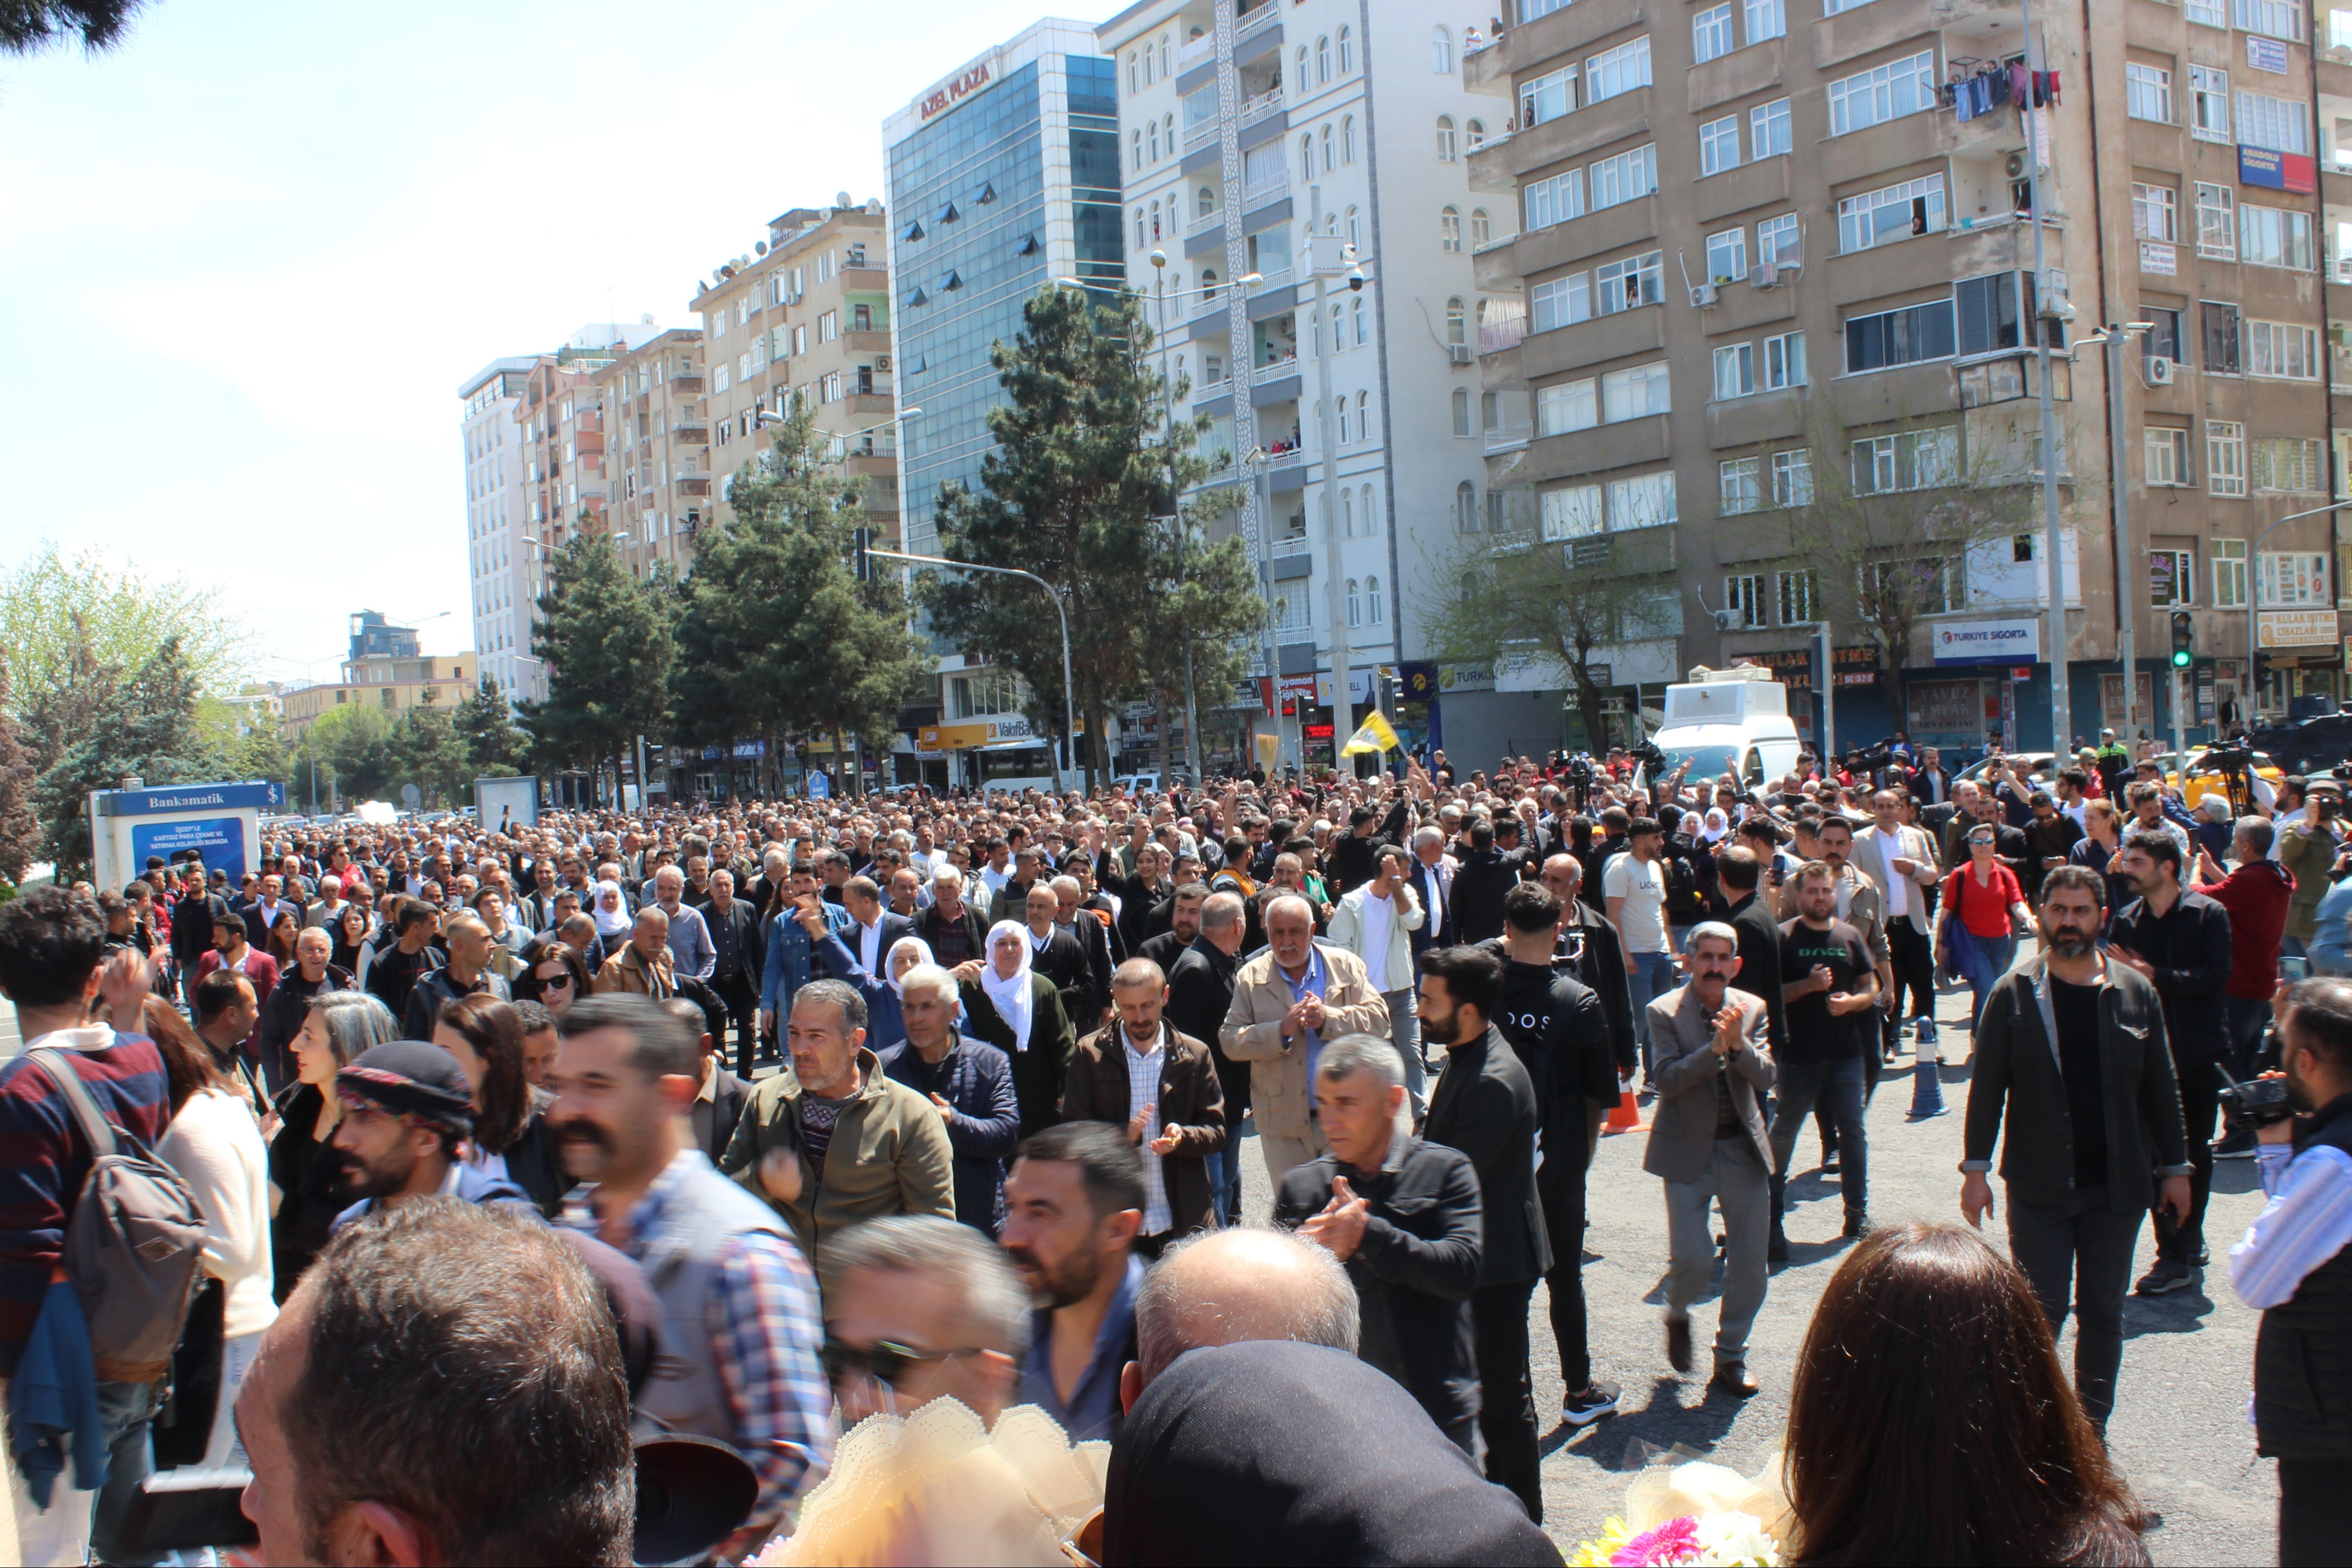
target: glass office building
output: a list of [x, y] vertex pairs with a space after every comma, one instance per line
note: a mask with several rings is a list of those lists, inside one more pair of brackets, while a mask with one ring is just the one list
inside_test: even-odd
[[934, 515], [941, 483], [955, 480], [977, 487], [983, 458], [992, 444], [985, 416], [1003, 397], [990, 350], [1017, 338], [1024, 303], [1055, 279], [1074, 277], [1116, 289], [1124, 276], [1114, 61], [1099, 54], [1093, 25], [1048, 18], [957, 69], [885, 121], [894, 359], [899, 404], [922, 410], [901, 427], [900, 474], [904, 534], [911, 550], [928, 553], [937, 545]]

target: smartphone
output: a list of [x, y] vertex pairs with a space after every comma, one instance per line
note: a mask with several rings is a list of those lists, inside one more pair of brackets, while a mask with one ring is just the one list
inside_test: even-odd
[[249, 1470], [236, 1466], [217, 1468], [180, 1468], [157, 1472], [148, 1477], [130, 1505], [120, 1544], [124, 1554], [152, 1554], [208, 1547], [250, 1546], [258, 1543], [257, 1527], [241, 1510], [241, 1497], [251, 1478]]

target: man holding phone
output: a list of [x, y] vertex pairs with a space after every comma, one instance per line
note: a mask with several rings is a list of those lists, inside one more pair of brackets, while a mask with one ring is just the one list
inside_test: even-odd
[[2143, 974], [2099, 952], [2106, 883], [2090, 868], [2069, 865], [2047, 873], [2039, 919], [2042, 950], [2002, 976], [1988, 997], [1977, 1032], [1965, 1126], [1960, 1207], [1970, 1225], [1980, 1226], [1994, 1200], [1987, 1176], [2000, 1142], [2011, 1256], [2028, 1276], [2056, 1334], [2071, 1308], [2079, 1314], [2075, 1358], [2076, 1386], [2087, 1413], [2103, 1435], [2113, 1405], [2123, 1346], [2122, 1309], [2137, 1234], [2151, 1200], [2179, 1222], [2188, 1219], [2192, 1201], [2180, 1100], [2158, 991]]

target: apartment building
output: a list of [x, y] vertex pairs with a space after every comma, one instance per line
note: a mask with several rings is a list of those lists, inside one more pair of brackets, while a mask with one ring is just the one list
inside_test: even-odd
[[[682, 572], [691, 561], [691, 539], [710, 505], [712, 468], [702, 334], [698, 327], [665, 330], [587, 371], [558, 407], [599, 449], [603, 490], [590, 518], [612, 531], [633, 574], [642, 576], [660, 563]], [[549, 551], [559, 549], [568, 534], [561, 525], [545, 538]]]
[[709, 496], [713, 517], [726, 519], [725, 480], [768, 447], [758, 421], [782, 409], [789, 395], [814, 407], [817, 427], [833, 438], [827, 449], [841, 472], [862, 481], [865, 510], [879, 542], [898, 538], [896, 417], [887, 250], [887, 217], [878, 200], [853, 205], [843, 192], [830, 208], [794, 208], [772, 220], [752, 256], [740, 257], [719, 268], [691, 302], [701, 317], [709, 365], [704, 392], [719, 493]]
[[1217, 467], [1195, 501], [1217, 517], [1212, 537], [1239, 531], [1260, 560], [1273, 623], [1257, 655], [1255, 689], [1202, 695], [1204, 750], [1213, 761], [1246, 765], [1256, 732], [1278, 735], [1282, 761], [1326, 763], [1374, 699], [1378, 671], [1423, 652], [1421, 590], [1461, 551], [1459, 519], [1482, 504], [1486, 407], [1470, 334], [1476, 317], [1473, 248], [1493, 237], [1496, 203], [1473, 199], [1465, 159], [1501, 126], [1492, 100], [1465, 81], [1463, 53], [1488, 12], [1482, 0], [1442, 0], [1412, 7], [1367, 7], [1343, 0], [1139, 0], [1097, 29], [1118, 70], [1127, 283], [1145, 298], [1165, 371], [1191, 385], [1179, 414], [1211, 418], [1203, 449]]
[[[989, 351], [1020, 333], [1024, 304], [1056, 279], [1113, 288], [1124, 278], [1118, 98], [1112, 61], [1101, 55], [1091, 24], [1049, 18], [956, 68], [884, 121], [892, 357], [902, 424], [898, 464], [904, 536], [919, 553], [936, 549], [934, 513], [942, 482], [978, 486], [982, 461], [993, 444], [985, 416], [1003, 396]], [[1009, 713], [971, 747], [941, 742], [937, 722], [903, 765], [934, 784], [1043, 782], [1053, 771], [1045, 747], [1021, 727], [1013, 678], [940, 648], [942, 718], [958, 721]]]
[[530, 495], [516, 413], [521, 403], [522, 383], [536, 361], [525, 356], [494, 360], [459, 387], [470, 613], [474, 642], [484, 673], [513, 699], [534, 697], [543, 685], [535, 664], [528, 660], [533, 588], [530, 550], [522, 542]]
[[289, 739], [298, 742], [312, 722], [341, 706], [358, 704], [373, 707], [395, 721], [413, 708], [425, 707], [449, 712], [473, 692], [479, 679], [478, 657], [473, 652], [444, 656], [374, 655], [345, 661], [339, 680], [293, 688], [283, 694], [282, 719]]
[[[2196, 0], [2037, 12], [2033, 37], [2007, 0], [1734, 0], [1662, 13], [1631, 0], [1519, 0], [1513, 24], [1469, 63], [1510, 132], [1471, 155], [1471, 184], [1517, 212], [1517, 232], [1480, 247], [1480, 366], [1487, 390], [1531, 421], [1524, 441], [1496, 441], [1486, 478], [1514, 539], [1601, 563], [1617, 534], [1669, 527], [1675, 593], [1647, 636], [1606, 651], [1620, 709], [1688, 664], [1747, 658], [1801, 673], [1814, 622], [1831, 616], [1841, 738], [1870, 739], [1896, 728], [1950, 747], [2048, 744], [2053, 652], [2066, 679], [2070, 731], [2169, 730], [2170, 615], [2190, 613], [2197, 661], [2180, 716], [2193, 737], [2242, 689], [2252, 635], [2271, 668], [2263, 706], [2333, 687], [2340, 662], [2330, 564], [2336, 534], [2324, 508], [2329, 415], [2318, 343], [2326, 323], [2314, 275], [2313, 66], [2303, 12], [2275, 0]], [[1837, 624], [1805, 505], [1830, 479], [1857, 496], [2032, 486], [2042, 464], [2034, 322], [2053, 331], [2066, 647], [2053, 651], [2037, 624], [2049, 561], [2037, 494], [2009, 538], [1886, 538], [1868, 569], [1916, 571], [1937, 587], [1885, 681], [1863, 626]], [[2138, 323], [2121, 363], [2122, 440], [2113, 438], [2102, 322]], [[1536, 660], [1497, 683], [1564, 684], [1559, 668]], [[2116, 660], [2125, 626], [2137, 645], [2133, 688]]]

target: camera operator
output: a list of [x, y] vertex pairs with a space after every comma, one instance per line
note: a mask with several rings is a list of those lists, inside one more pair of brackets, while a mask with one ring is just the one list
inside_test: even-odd
[[2279, 1460], [2279, 1562], [2284, 1564], [2342, 1562], [2352, 1526], [2352, 982], [2332, 978], [2304, 981], [2284, 991], [2278, 1006], [2281, 1058], [2289, 1103], [2304, 1114], [2258, 1125], [2260, 1172], [2269, 1204], [2231, 1254], [2231, 1282], [2242, 1301], [2263, 1311], [2255, 1352], [2253, 1414], [2259, 1454]]

